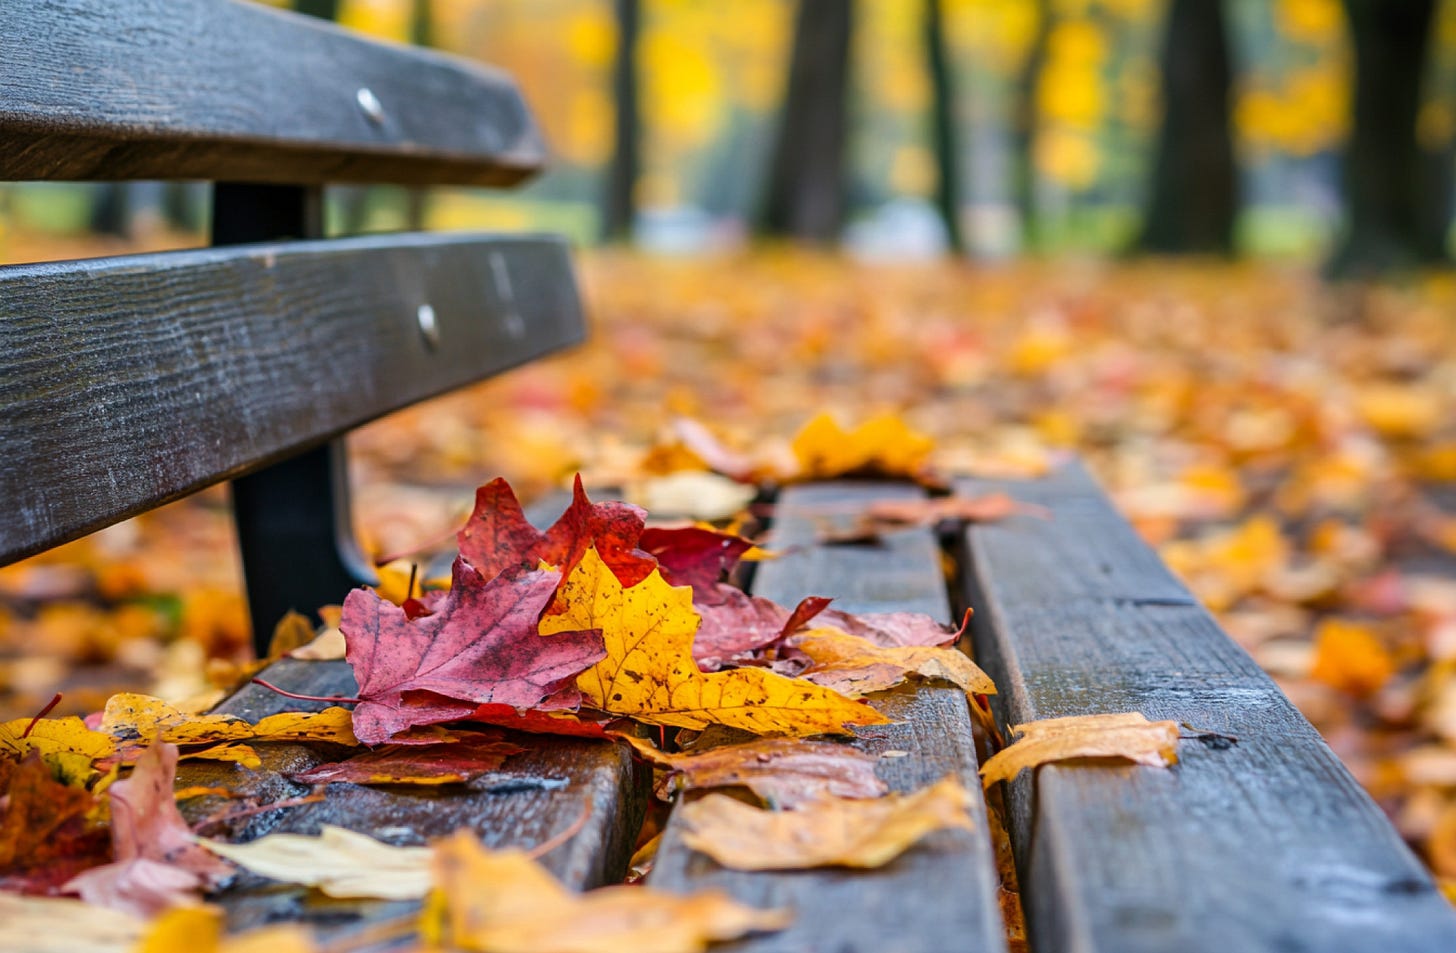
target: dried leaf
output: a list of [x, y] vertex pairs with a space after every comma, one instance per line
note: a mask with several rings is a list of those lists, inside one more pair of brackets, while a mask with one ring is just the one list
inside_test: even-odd
[[705, 601], [694, 590], [694, 607], [702, 619], [693, 643], [693, 656], [703, 668], [711, 670], [724, 667], [734, 661], [750, 657], [774, 645], [825, 609], [830, 600], [819, 597], [807, 597], [792, 611], [766, 598], [749, 595], [734, 587], [719, 585], [713, 599]]
[[174, 790], [178, 750], [175, 745], [158, 742], [141, 755], [130, 777], [113, 783], [106, 791], [111, 805], [111, 834], [114, 863], [91, 869], [69, 881], [65, 889], [78, 892], [88, 902], [145, 916], [153, 916], [169, 906], [196, 901], [195, 892], [221, 881], [230, 871], [196, 844], [175, 803]]
[[883, 723], [887, 720], [871, 708], [824, 688], [759, 669], [743, 669], [703, 674], [691, 657], [693, 633], [698, 624], [689, 587], [670, 588], [656, 571], [637, 585], [625, 589], [592, 549], [562, 586], [558, 600], [562, 613], [543, 619], [541, 630], [601, 629], [608, 655], [576, 680], [578, 687], [596, 708], [651, 723], [698, 729], [720, 723], [759, 734], [808, 735], [833, 732], [844, 733], [850, 725]]
[[23, 896], [0, 892], [0, 948], [11, 953], [138, 953], [136, 945], [147, 925], [142, 918], [124, 912], [97, 907], [77, 899]]
[[82, 788], [58, 782], [40, 754], [34, 751], [8, 772], [8, 784], [0, 788], [0, 886], [15, 890], [40, 891], [58, 886], [76, 874], [109, 859], [109, 845], [106, 831], [87, 822], [96, 802], [92, 794]]
[[639, 503], [657, 519], [728, 520], [742, 512], [757, 495], [756, 488], [714, 473], [704, 472], [700, 463], [698, 469], [684, 470], [645, 480], [630, 482], [628, 496]]
[[1021, 735], [1019, 739], [987, 760], [980, 769], [983, 784], [988, 787], [997, 781], [1011, 780], [1022, 770], [1050, 762], [1081, 758], [1118, 758], [1149, 766], [1164, 767], [1176, 763], [1179, 726], [1174, 720], [1150, 722], [1140, 712], [1065, 717], [1040, 720], [1013, 727], [1012, 733]]
[[308, 931], [300, 925], [292, 924], [269, 926], [230, 936], [223, 935], [224, 915], [221, 909], [209, 906], [173, 907], [150, 924], [134, 953], [311, 953], [315, 948]]
[[304, 772], [290, 775], [294, 780], [309, 784], [343, 782], [362, 784], [399, 784], [436, 785], [467, 782], [499, 767], [508, 757], [526, 750], [492, 735], [476, 733], [451, 743], [422, 746], [391, 745], [357, 755], [345, 761], [321, 764]]
[[433, 908], [440, 921], [437, 931], [446, 945], [482, 953], [620, 953], [700, 953], [712, 942], [733, 939], [754, 931], [782, 929], [790, 921], [787, 911], [749, 909], [718, 892], [683, 895], [657, 892], [645, 887], [614, 886], [578, 895], [559, 885], [544, 868], [520, 850], [492, 851], [483, 848], [470, 833], [462, 831], [436, 845], [434, 869], [439, 901]]
[[209, 840], [197, 841], [203, 848], [254, 873], [277, 881], [315, 887], [328, 895], [339, 898], [420, 899], [430, 888], [430, 847], [395, 847], [343, 828], [324, 824], [318, 837], [283, 833], [270, 834], [245, 844], [232, 844]]
[[875, 776], [877, 757], [844, 744], [793, 739], [761, 739], [742, 744], [720, 746], [700, 753], [671, 754], [660, 751], [642, 739], [619, 735], [647, 760], [669, 769], [656, 790], [663, 799], [678, 791], [734, 786], [746, 787], [773, 807], [791, 808], [822, 798], [877, 798], [886, 793], [888, 787]]
[[672, 585], [693, 587], [695, 602], [702, 604], [720, 598], [718, 584], [721, 578], [733, 569], [743, 555], [753, 547], [753, 542], [736, 535], [698, 527], [648, 528], [640, 536], [639, 547], [656, 558], [663, 577]]
[[576, 737], [599, 738], [607, 737], [603, 722], [584, 719], [579, 712], [519, 710], [507, 705], [486, 704], [479, 707], [469, 715], [467, 720], [476, 721], [529, 733], [561, 735]]
[[817, 628], [793, 638], [793, 646], [813, 660], [813, 666], [802, 673], [801, 677], [849, 695], [857, 696], [889, 688], [903, 681], [910, 674], [946, 680], [960, 687], [968, 694], [995, 694], [996, 688], [991, 679], [963, 653], [954, 648], [915, 646], [880, 647], [862, 638], [831, 628]]
[[683, 840], [686, 845], [708, 855], [725, 866], [745, 870], [783, 870], [830, 866], [873, 868], [888, 863], [931, 832], [946, 828], [971, 829], [972, 822], [968, 812], [972, 795], [951, 776], [911, 794], [894, 794], [875, 800], [834, 799], [817, 801], [793, 811], [760, 810], [724, 795], [713, 794], [681, 806], [677, 813], [684, 825]]
[[[350, 745], [359, 744], [352, 731], [352, 715], [346, 708], [332, 707], [320, 712], [284, 712], [263, 718], [255, 725], [235, 716], [223, 714], [193, 714], [180, 711], [158, 698], [134, 693], [119, 693], [109, 698], [101, 718], [101, 732], [119, 741], [122, 761], [134, 760], [154, 739], [181, 746], [211, 744], [226, 741], [319, 741]], [[225, 748], [215, 756], [221, 759], [236, 760]], [[193, 751], [189, 757], [213, 756]]]
[[1395, 672], [1395, 660], [1374, 629], [1368, 626], [1336, 618], [1327, 618], [1316, 627], [1314, 661], [1309, 673], [1311, 678], [1356, 696], [1363, 697], [1375, 694]]
[[[537, 623], [556, 591], [559, 573], [541, 570], [486, 579], [462, 559], [455, 560], [453, 587], [437, 612], [411, 620], [402, 609], [361, 588], [347, 597], [341, 624], [363, 702], [353, 711], [353, 729], [362, 742], [375, 745], [410, 727], [468, 717], [480, 704], [493, 703], [522, 708], [572, 708], [578, 703], [572, 683], [576, 676], [605, 655], [597, 633], [558, 626], [545, 638]], [[428, 693], [411, 705], [409, 693]]]
[[0, 758], [23, 759], [32, 752], [38, 753], [56, 777], [69, 784], [82, 785], [89, 783], [96, 775], [94, 762], [114, 754], [115, 742], [107, 734], [91, 730], [80, 718], [67, 717], [56, 719], [20, 719], [0, 724]]

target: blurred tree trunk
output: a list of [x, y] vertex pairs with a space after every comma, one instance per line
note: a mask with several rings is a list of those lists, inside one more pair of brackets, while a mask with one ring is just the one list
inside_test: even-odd
[[1448, 137], [1443, 143], [1421, 146], [1419, 156], [1421, 172], [1417, 191], [1424, 197], [1417, 205], [1416, 213], [1419, 217], [1418, 228], [1418, 256], [1423, 263], [1432, 264], [1448, 261], [1450, 257], [1448, 242], [1453, 208], [1456, 204], [1456, 141]]
[[615, 111], [614, 130], [614, 145], [603, 198], [602, 227], [603, 238], [608, 241], [626, 241], [631, 239], [636, 209], [634, 194], [640, 168], [640, 108], [636, 54], [640, 29], [640, 0], [615, 0], [618, 43], [612, 78]]
[[1036, 186], [1036, 171], [1034, 151], [1038, 121], [1037, 98], [1038, 83], [1046, 60], [1053, 17], [1050, 0], [1037, 0], [1037, 27], [1022, 68], [1016, 90], [1012, 130], [1012, 145], [1014, 168], [1014, 200], [1020, 219], [1022, 252], [1029, 251], [1038, 244]]
[[846, 215], [845, 148], [847, 133], [847, 103], [853, 0], [800, 0], [796, 21], [790, 69], [759, 227], [761, 234], [829, 243], [837, 241]]
[[948, 247], [955, 255], [963, 254], [966, 247], [961, 225], [961, 205], [959, 184], [961, 151], [957, 140], [956, 101], [946, 42], [942, 0], [925, 0], [924, 32], [927, 62], [932, 94], [931, 104], [932, 138], [938, 173], [936, 203], [945, 227]]
[[[410, 26], [410, 42], [417, 46], [428, 47], [433, 45], [434, 31], [431, 0], [412, 0]], [[427, 188], [417, 187], [408, 190], [406, 201], [406, 223], [409, 230], [421, 230], [424, 226], [426, 207], [429, 192]]]
[[294, 0], [294, 11], [327, 20], [337, 20], [339, 0]]
[[1169, 9], [1161, 65], [1164, 109], [1147, 212], [1137, 248], [1151, 253], [1232, 253], [1233, 229], [1237, 205], [1237, 178], [1230, 127], [1231, 69], [1223, 0], [1172, 0]]
[[1344, 196], [1348, 230], [1327, 268], [1335, 276], [1351, 276], [1413, 266], [1433, 251], [1423, 239], [1421, 222], [1426, 206], [1437, 200], [1423, 189], [1422, 155], [1415, 135], [1436, 0], [1343, 0], [1355, 51], [1355, 81], [1353, 126], [1344, 161]]

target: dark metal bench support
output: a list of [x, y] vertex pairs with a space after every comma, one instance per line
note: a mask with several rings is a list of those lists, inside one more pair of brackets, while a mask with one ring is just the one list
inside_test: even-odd
[[[290, 609], [314, 616], [319, 605], [340, 602], [350, 588], [377, 581], [352, 536], [345, 442], [341, 437], [231, 482], [231, 490], [255, 647], [260, 657], [265, 653], [273, 625]], [[283, 239], [323, 237], [321, 188], [218, 182], [214, 188], [212, 239], [214, 246]]]

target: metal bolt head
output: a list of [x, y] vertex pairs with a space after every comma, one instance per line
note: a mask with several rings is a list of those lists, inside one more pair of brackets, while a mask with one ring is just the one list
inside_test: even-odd
[[382, 104], [374, 93], [368, 87], [361, 87], [356, 94], [356, 100], [360, 108], [371, 123], [377, 124], [384, 122], [384, 112]]
[[417, 321], [422, 336], [427, 346], [432, 350], [438, 346], [440, 338], [440, 333], [436, 314], [432, 306], [428, 304], [421, 304], [417, 311]]

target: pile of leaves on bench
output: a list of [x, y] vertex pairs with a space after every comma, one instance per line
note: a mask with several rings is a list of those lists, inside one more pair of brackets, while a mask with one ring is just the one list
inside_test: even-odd
[[[274, 833], [242, 845], [199, 838], [182, 819], [176, 800], [228, 790], [173, 790], [178, 758], [204, 758], [260, 766], [253, 743], [286, 740], [363, 747], [356, 755], [296, 774], [302, 783], [443, 784], [468, 782], [507, 763], [535, 733], [621, 739], [660, 771], [659, 794], [718, 787], [748, 788], [767, 809], [713, 793], [683, 806], [689, 846], [730, 867], [749, 869], [882, 866], [934, 829], [970, 826], [968, 793], [953, 777], [908, 795], [889, 794], [875, 775], [874, 758], [844, 742], [858, 728], [887, 722], [866, 696], [913, 678], [945, 679], [961, 687], [988, 729], [991, 680], [953, 645], [960, 633], [916, 614], [852, 615], [814, 597], [790, 608], [750, 595], [723, 581], [755, 544], [710, 526], [648, 527], [644, 510], [626, 503], [589, 501], [578, 478], [570, 508], [545, 532], [530, 525], [510, 487], [500, 479], [479, 489], [447, 588], [409, 589], [397, 604], [366, 588], [349, 593], [337, 623], [359, 691], [321, 711], [284, 712], [252, 723], [227, 715], [185, 713], [144, 695], [117, 695], [92, 718], [24, 719], [0, 725], [0, 888], [0, 935], [35, 936], [60, 923], [94, 949], [123, 949], [140, 937], [164, 949], [168, 937], [187, 937], [191, 949], [312, 949], [307, 933], [293, 926], [224, 939], [219, 911], [201, 904], [202, 896], [225, 888], [237, 865], [269, 878], [316, 887], [329, 895], [425, 900], [416, 928], [424, 939], [470, 950], [594, 950], [636, 947], [650, 934], [652, 950], [700, 950], [707, 942], [785, 926], [792, 911], [752, 909], [712, 891], [684, 897], [626, 885], [576, 895], [556, 882], [535, 859], [571, 836], [570, 829], [532, 851], [486, 849], [466, 830], [428, 847], [394, 847], [336, 827], [313, 837]], [[1043, 760], [1089, 754], [1171, 764], [1178, 727], [1132, 715], [1087, 728], [1075, 723], [1036, 732], [986, 763], [987, 784]], [[757, 739], [700, 750], [681, 746], [714, 725]], [[278, 801], [228, 808], [230, 817], [291, 806]]]

